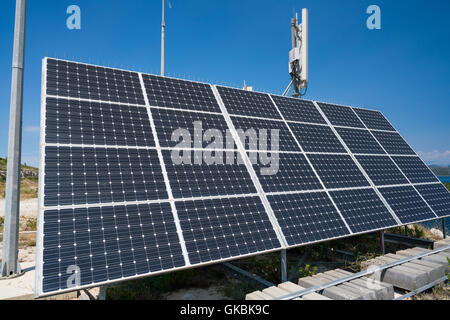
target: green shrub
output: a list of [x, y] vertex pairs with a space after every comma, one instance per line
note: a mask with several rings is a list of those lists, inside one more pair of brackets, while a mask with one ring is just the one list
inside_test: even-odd
[[312, 266], [308, 264], [306, 264], [305, 267], [303, 267], [299, 268], [298, 272], [299, 276], [299, 278], [302, 278], [312, 276], [316, 274], [317, 268], [316, 266]]

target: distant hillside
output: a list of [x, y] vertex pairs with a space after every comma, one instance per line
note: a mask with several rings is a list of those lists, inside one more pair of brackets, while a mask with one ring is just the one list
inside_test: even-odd
[[[25, 163], [21, 168], [21, 200], [25, 200], [33, 198], [37, 198], [38, 194], [38, 182], [39, 170], [36, 168], [28, 166]], [[5, 195], [6, 183], [7, 159], [0, 158], [0, 199], [4, 199]]]
[[431, 169], [435, 175], [440, 176], [450, 176], [450, 167], [444, 167], [434, 166], [430, 166]]

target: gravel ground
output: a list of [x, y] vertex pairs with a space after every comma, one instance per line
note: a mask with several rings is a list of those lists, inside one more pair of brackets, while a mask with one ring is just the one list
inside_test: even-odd
[[[36, 197], [35, 199], [31, 199], [22, 201], [20, 203], [20, 216], [23, 217], [33, 218], [37, 218], [38, 212], [38, 200]], [[4, 216], [5, 204], [5, 199], [0, 199], [0, 217]]]

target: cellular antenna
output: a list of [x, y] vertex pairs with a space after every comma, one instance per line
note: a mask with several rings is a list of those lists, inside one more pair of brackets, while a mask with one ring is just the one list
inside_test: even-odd
[[302, 9], [302, 22], [300, 25], [298, 19], [298, 13], [296, 17], [291, 19], [292, 45], [292, 49], [289, 54], [289, 71], [291, 79], [291, 82], [289, 86], [285, 91], [283, 95], [286, 95], [293, 86], [293, 97], [297, 97], [305, 95], [306, 91], [302, 92], [302, 90], [306, 90], [308, 85], [308, 43], [309, 42], [308, 35], [309, 30], [308, 21], [308, 9]]

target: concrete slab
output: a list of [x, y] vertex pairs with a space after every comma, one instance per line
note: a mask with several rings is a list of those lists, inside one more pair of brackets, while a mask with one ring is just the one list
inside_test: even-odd
[[[338, 287], [331, 287], [323, 290], [323, 295], [333, 300], [361, 300], [360, 296], [359, 296], [352, 292]], [[331, 282], [329, 281], [312, 277], [307, 277], [299, 279], [298, 285], [307, 288], [327, 283]]]
[[[446, 238], [446, 239], [438, 241], [434, 243], [434, 248], [437, 249], [448, 246], [450, 246], [450, 238]], [[448, 249], [443, 252], [445, 252], [450, 253], [450, 249]]]
[[[440, 275], [440, 268], [435, 268], [415, 263], [412, 261], [402, 264], [401, 266], [415, 270], [423, 273], [427, 275], [428, 279], [428, 283], [432, 282], [438, 279], [444, 275]], [[393, 258], [386, 255], [387, 256], [380, 257], [380, 261], [385, 261], [387, 264], [390, 263], [398, 261], [398, 259], [397, 258]]]
[[[417, 265], [427, 267], [431, 269], [432, 271], [432, 276], [434, 280], [431, 281], [433, 281], [438, 279], [444, 276], [446, 272], [446, 269], [444, 265], [435, 263], [431, 261], [423, 260], [419, 259], [421, 260], [414, 260], [409, 262], [413, 265]], [[398, 254], [388, 254], [384, 257], [391, 258], [396, 260], [400, 260], [405, 258], [406, 257]]]
[[260, 291], [256, 291], [256, 292], [251, 293], [247, 295], [245, 300], [265, 300], [270, 300], [274, 299], [270, 296]]
[[[355, 294], [360, 296], [361, 300], [376, 300], [376, 296], [374, 291], [366, 288], [364, 288], [358, 285], [352, 284], [348, 282], [336, 286], [339, 288], [355, 293]], [[316, 275], [319, 277], [327, 280], [330, 282], [340, 278], [339, 277], [335, 277], [328, 274], [323, 273]]]
[[[411, 291], [421, 287], [429, 283], [429, 275], [425, 272], [403, 265], [401, 265], [379, 272], [377, 272], [367, 277], [383, 282], [389, 283], [396, 287]], [[382, 265], [388, 263], [389, 259], [379, 259], [382, 257], [378, 257], [378, 258], [370, 260], [367, 268], [371, 265]]]
[[[382, 288], [381, 293], [380, 292], [377, 294], [381, 294], [380, 300], [392, 300], [394, 297], [394, 289], [393, 285], [370, 278], [369, 281], [365, 278], [361, 278], [359, 279], [353, 280], [353, 281], [366, 284], [371, 287], [376, 288]], [[342, 274], [343, 276], [347, 276], [353, 274], [349, 272], [341, 269], [335, 269], [334, 272]]]
[[[282, 289], [291, 293], [297, 292], [306, 289], [291, 282], [286, 282], [281, 284], [278, 287]], [[311, 293], [301, 297], [305, 300], [331, 300], [331, 299], [320, 294], [316, 293]]]
[[263, 290], [262, 292], [272, 297], [272, 298], [276, 298], [289, 294], [289, 292], [274, 286], [272, 287], [270, 287]]
[[[358, 288], [362, 288], [373, 292], [374, 294], [374, 299], [377, 300], [386, 300], [387, 288], [378, 284], [375, 284], [371, 281], [360, 279], [356, 279], [349, 282], [347, 282], [347, 284], [352, 285]], [[348, 276], [334, 270], [331, 271], [328, 271], [324, 273], [324, 274], [332, 276], [335, 279], [339, 279], [343, 277]]]
[[[448, 264], [447, 255], [445, 252], [444, 253], [434, 254], [422, 258], [422, 260], [437, 263], [445, 266], [448, 273], [449, 271], [450, 273], [450, 268]], [[399, 251], [398, 250], [397, 254], [409, 256], [412, 256], [420, 254], [425, 252], [427, 250], [426, 249], [416, 248], [412, 248], [414, 249], [410, 249]]]

